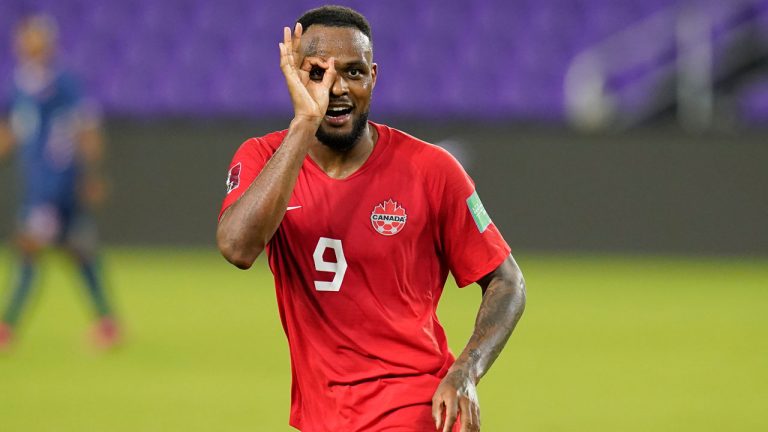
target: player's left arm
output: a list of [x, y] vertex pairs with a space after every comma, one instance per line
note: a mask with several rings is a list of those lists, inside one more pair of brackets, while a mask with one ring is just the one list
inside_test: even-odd
[[83, 169], [80, 186], [81, 198], [89, 207], [97, 207], [102, 204], [106, 198], [107, 190], [103, 169], [103, 165], [105, 150], [105, 141], [103, 129], [99, 120], [94, 118], [81, 121], [77, 138], [78, 140], [78, 155]]
[[476, 387], [480, 379], [485, 375], [504, 347], [524, 311], [526, 299], [525, 283], [522, 272], [510, 254], [494, 271], [477, 281], [483, 292], [483, 298], [477, 316], [473, 333], [468, 343], [438, 387], [433, 398], [433, 415], [437, 428], [446, 432], [451, 431], [459, 413], [461, 424], [461, 432], [480, 431], [480, 413]]

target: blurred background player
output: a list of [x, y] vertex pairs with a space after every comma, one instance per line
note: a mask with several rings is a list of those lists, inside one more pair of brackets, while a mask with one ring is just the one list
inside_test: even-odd
[[22, 186], [17, 233], [14, 242], [20, 258], [18, 274], [0, 311], [0, 349], [9, 347], [24, 307], [28, 303], [41, 251], [52, 245], [60, 246], [70, 253], [78, 267], [98, 319], [93, 334], [96, 343], [104, 348], [114, 345], [119, 336], [112, 308], [106, 296], [96, 259], [96, 230], [89, 213], [105, 199], [106, 189], [100, 170], [103, 154], [103, 139], [99, 121], [94, 109], [87, 108], [74, 77], [57, 66], [55, 59], [57, 32], [55, 22], [46, 15], [31, 15], [21, 20], [15, 32], [14, 42], [18, 63], [14, 72], [11, 98], [7, 117], [0, 122], [0, 159], [5, 159], [13, 150], [17, 152]]

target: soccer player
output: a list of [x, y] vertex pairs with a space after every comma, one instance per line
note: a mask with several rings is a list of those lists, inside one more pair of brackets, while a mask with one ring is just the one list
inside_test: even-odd
[[22, 19], [15, 34], [15, 45], [18, 62], [14, 75], [13, 89], [8, 119], [0, 121], [0, 160], [14, 149], [18, 150], [22, 189], [18, 232], [14, 241], [21, 260], [17, 278], [0, 316], [0, 349], [9, 347], [23, 308], [29, 298], [40, 252], [49, 245], [60, 245], [70, 252], [80, 270], [98, 318], [93, 335], [99, 346], [110, 347], [118, 341], [118, 330], [111, 307], [106, 297], [97, 264], [95, 228], [88, 211], [99, 204], [105, 196], [105, 187], [100, 169], [103, 155], [103, 144], [101, 128], [93, 109], [88, 109], [73, 76], [57, 66], [54, 61], [56, 34], [55, 23], [46, 15], [35, 15]]
[[[294, 108], [294, 117], [286, 130], [247, 140], [237, 151], [231, 165], [217, 231], [218, 246], [227, 261], [246, 270], [265, 249], [275, 281], [280, 317], [289, 342], [293, 381], [290, 425], [307, 432], [446, 431], [478, 431], [481, 423], [476, 386], [501, 351], [522, 314], [525, 301], [524, 279], [505, 241], [485, 211], [472, 182], [457, 161], [445, 151], [393, 128], [367, 120], [377, 73], [369, 24], [363, 16], [347, 7], [327, 6], [305, 12], [292, 31], [286, 26], [280, 49], [280, 63]], [[450, 270], [460, 287], [477, 282], [484, 293], [471, 338], [456, 360], [448, 349], [445, 332], [438, 321], [435, 311]]]

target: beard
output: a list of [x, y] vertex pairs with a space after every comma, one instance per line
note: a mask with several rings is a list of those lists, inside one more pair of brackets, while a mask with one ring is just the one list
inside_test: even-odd
[[317, 131], [315, 135], [318, 140], [323, 144], [336, 151], [342, 153], [347, 152], [355, 146], [364, 131], [367, 124], [369, 112], [365, 112], [354, 122], [352, 131], [347, 134], [330, 133], [323, 130], [322, 125]]

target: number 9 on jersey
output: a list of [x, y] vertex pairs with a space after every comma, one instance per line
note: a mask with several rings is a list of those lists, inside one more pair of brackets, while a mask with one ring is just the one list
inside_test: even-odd
[[[347, 267], [347, 263], [343, 252], [341, 240], [328, 238], [324, 237], [320, 237], [313, 254], [316, 271], [331, 272], [335, 274], [331, 282], [314, 280], [315, 287], [317, 291], [328, 291], [337, 292], [340, 290]], [[330, 248], [334, 251], [336, 258], [336, 262], [325, 261], [323, 257], [325, 250]]]

